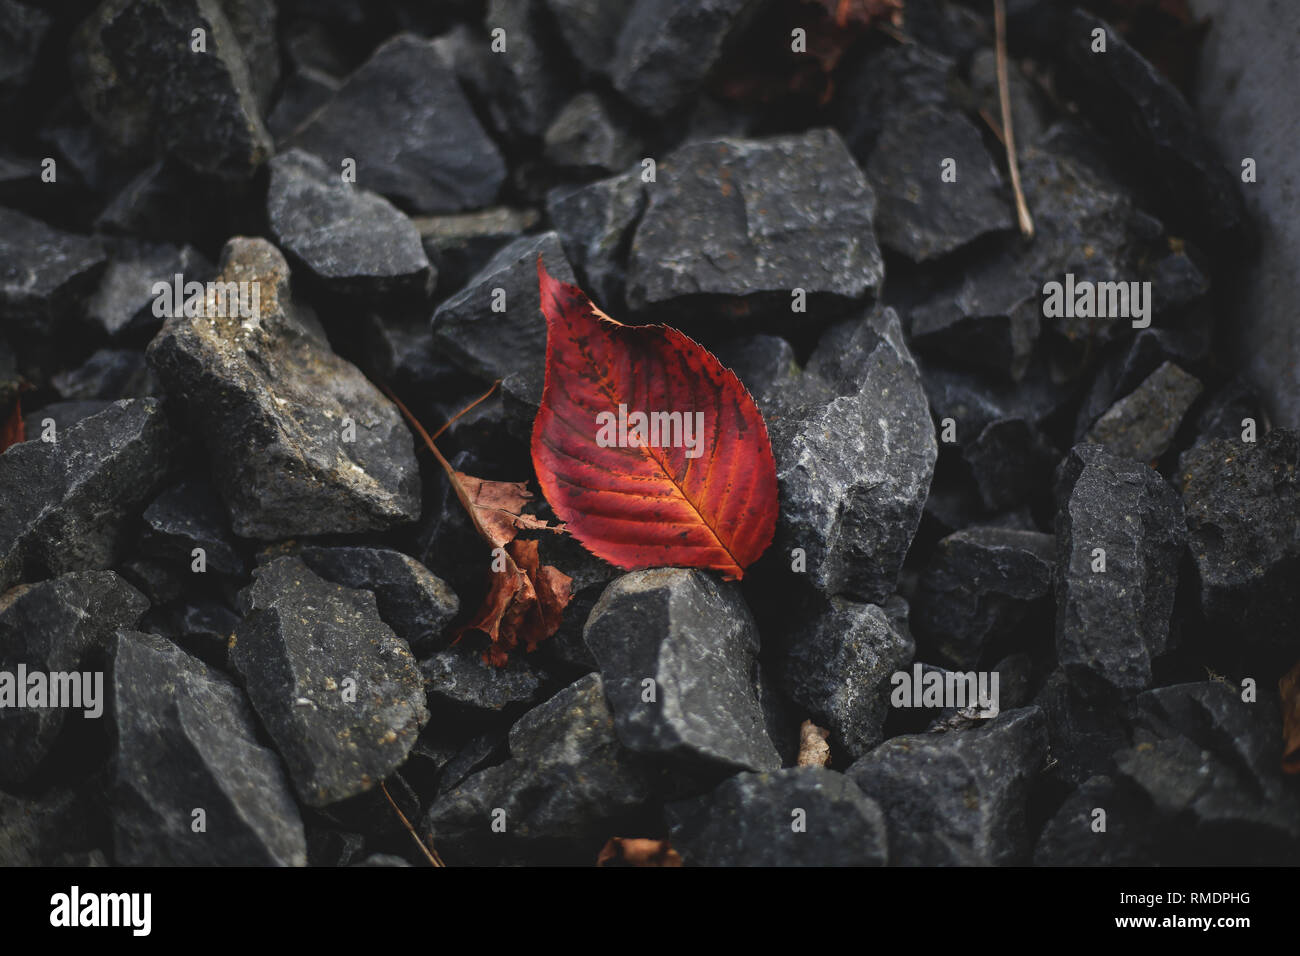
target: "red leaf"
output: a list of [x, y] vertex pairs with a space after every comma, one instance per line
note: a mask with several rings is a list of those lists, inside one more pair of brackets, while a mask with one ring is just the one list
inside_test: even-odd
[[14, 405], [8, 417], [0, 428], [0, 454], [13, 444], [21, 443], [26, 440], [20, 394], [14, 397]]
[[[596, 555], [623, 569], [663, 566], [710, 568], [736, 580], [769, 546], [775, 530], [778, 496], [775, 465], [765, 423], [753, 400], [733, 373], [696, 342], [669, 326], [623, 326], [595, 308], [582, 290], [548, 276], [539, 256], [538, 268], [542, 308], [548, 323], [546, 375], [542, 401], [532, 432], [532, 456], [541, 490], [570, 533]], [[650, 443], [636, 444], [636, 413], [682, 413], [668, 435], [642, 434]], [[605, 448], [598, 440], [601, 413], [617, 417], [624, 406], [630, 444]]]

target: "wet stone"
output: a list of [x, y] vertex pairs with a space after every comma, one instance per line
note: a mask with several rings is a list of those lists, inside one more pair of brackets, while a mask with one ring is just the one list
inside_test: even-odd
[[1167, 451], [1184, 417], [1203, 389], [1200, 381], [1173, 363], [1166, 362], [1157, 369], [1133, 391], [1100, 417], [1088, 433], [1086, 440], [1106, 446], [1108, 450], [1119, 456], [1149, 463], [1157, 460]]

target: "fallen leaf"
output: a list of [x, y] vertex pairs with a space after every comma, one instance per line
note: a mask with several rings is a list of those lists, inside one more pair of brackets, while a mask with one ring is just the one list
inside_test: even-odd
[[12, 445], [22, 442], [26, 440], [20, 395], [15, 395], [13, 407], [4, 423], [0, 428], [0, 454]]
[[797, 762], [798, 767], [826, 767], [830, 758], [830, 750], [827, 742], [829, 731], [817, 726], [810, 720], [805, 720], [802, 724], [800, 730], [800, 744]]
[[610, 864], [640, 867], [679, 867], [683, 865], [681, 857], [666, 840], [659, 840], [639, 838], [610, 838], [597, 856], [596, 866], [603, 867]]
[[1279, 681], [1282, 709], [1283, 729], [1282, 770], [1290, 775], [1300, 773], [1300, 661]]
[[508, 662], [509, 652], [521, 645], [532, 652], [540, 641], [555, 634], [562, 622], [563, 612], [572, 598], [572, 579], [551, 565], [541, 566], [537, 541], [516, 539], [520, 530], [564, 530], [534, 516], [523, 513], [522, 509], [533, 496], [524, 483], [483, 480], [456, 470], [444, 457], [424, 427], [390, 389], [382, 387], [438, 460], [479, 536], [494, 549], [489, 588], [482, 605], [470, 621], [457, 630], [456, 641], [472, 630], [486, 635], [490, 643], [483, 656], [485, 662], [501, 668]]
[[[669, 566], [715, 569], [733, 581], [768, 548], [775, 530], [778, 500], [775, 464], [766, 426], [755, 402], [733, 373], [693, 340], [669, 326], [624, 326], [597, 309], [580, 289], [549, 276], [539, 256], [538, 269], [542, 308], [548, 327], [545, 386], [532, 434], [532, 456], [539, 486], [569, 533], [595, 555], [623, 569]], [[640, 429], [639, 413], [658, 426]]]

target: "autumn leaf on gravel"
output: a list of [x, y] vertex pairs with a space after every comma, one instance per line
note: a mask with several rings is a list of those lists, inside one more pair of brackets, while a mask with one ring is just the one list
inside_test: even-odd
[[[477, 614], [457, 631], [456, 641], [472, 630], [484, 634], [490, 642], [483, 660], [499, 668], [507, 663], [510, 651], [522, 645], [526, 651], [533, 651], [539, 642], [558, 631], [564, 611], [572, 598], [572, 578], [550, 565], [541, 565], [538, 542], [516, 539], [521, 530], [563, 530], [521, 510], [533, 496], [522, 482], [489, 481], [455, 470], [437, 448], [434, 439], [395, 394], [385, 386], [384, 390], [427, 445], [448, 476], [453, 490], [465, 509], [478, 535], [493, 548], [488, 592]], [[452, 418], [452, 422], [490, 394], [492, 390]]]
[[659, 840], [639, 838], [610, 838], [597, 856], [596, 866], [620, 865], [639, 867], [682, 867], [682, 859], [666, 840]]
[[1279, 681], [1283, 723], [1283, 742], [1282, 765], [1283, 771], [1289, 774], [1300, 774], [1300, 661]]
[[774, 535], [778, 503], [775, 463], [766, 427], [754, 401], [732, 371], [690, 338], [668, 326], [626, 326], [599, 311], [579, 288], [549, 276], [539, 256], [538, 270], [542, 307], [548, 326], [545, 384], [530, 446], [539, 486], [570, 534], [595, 555], [623, 569], [669, 566], [713, 569], [734, 580], [766, 550]]

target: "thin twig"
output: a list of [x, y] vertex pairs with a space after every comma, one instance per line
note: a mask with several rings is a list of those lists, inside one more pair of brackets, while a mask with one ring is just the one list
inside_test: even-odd
[[436, 439], [442, 435], [448, 428], [464, 415], [490, 397], [496, 389], [501, 383], [502, 379], [496, 379], [485, 393], [473, 402], [458, 412], [447, 421], [438, 431], [433, 434], [432, 439]]
[[988, 126], [998, 142], [1005, 147], [1005, 138], [1001, 124], [995, 120], [987, 110], [982, 107], [979, 110], [979, 114]]
[[996, 68], [1006, 152], [1020, 230], [1027, 238], [1034, 235], [1034, 225], [1022, 191], [1014, 138], [1007, 67], [1005, 0], [994, 0], [996, 43]]
[[407, 818], [390, 795], [385, 783], [381, 782], [380, 788], [390, 805], [425, 856], [432, 867], [445, 867], [445, 863], [441, 859], [438, 854], [421, 839]]

